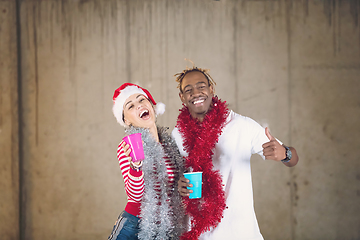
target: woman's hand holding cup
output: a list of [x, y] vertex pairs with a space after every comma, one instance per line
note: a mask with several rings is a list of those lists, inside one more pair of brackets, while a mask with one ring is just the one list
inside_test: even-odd
[[128, 144], [124, 141], [122, 141], [121, 145], [123, 149], [124, 153], [127, 157], [131, 167], [133, 168], [137, 168], [141, 166], [142, 165], [142, 161], [133, 162], [132, 159], [132, 157], [130, 155], [131, 152], [131, 148], [129, 144]]

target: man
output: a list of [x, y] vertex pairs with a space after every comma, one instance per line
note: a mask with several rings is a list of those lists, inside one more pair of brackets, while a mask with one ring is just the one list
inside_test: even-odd
[[[263, 128], [253, 120], [247, 117], [239, 115], [228, 109], [226, 104], [214, 96], [214, 82], [207, 70], [193, 67], [175, 75], [180, 91], [179, 96], [184, 105], [178, 118], [176, 126], [172, 133], [182, 155], [186, 157], [186, 167], [191, 171], [203, 171], [203, 195], [201, 199], [192, 199], [184, 198], [185, 207], [191, 221], [188, 232], [182, 238], [187, 239], [233, 239], [262, 240], [263, 238], [260, 232], [254, 211], [250, 164], [251, 155], [257, 153], [265, 159], [280, 162], [289, 167], [295, 166], [299, 160], [295, 148], [283, 145], [269, 133], [268, 128]], [[188, 196], [191, 191], [186, 188], [191, 186], [186, 178], [182, 177], [179, 181], [179, 191], [182, 196]]]

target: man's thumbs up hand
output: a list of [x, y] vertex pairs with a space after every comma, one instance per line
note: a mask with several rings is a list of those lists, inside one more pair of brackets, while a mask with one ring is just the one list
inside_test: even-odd
[[270, 132], [267, 126], [265, 129], [265, 133], [269, 140], [270, 141], [262, 145], [263, 149], [263, 154], [265, 157], [265, 159], [270, 160], [280, 161], [286, 158], [286, 149], [281, 145], [279, 143], [270, 133]]
[[265, 133], [268, 138], [270, 141], [275, 140], [276, 140], [270, 133], [269, 129], [268, 128], [267, 126], [265, 129]]

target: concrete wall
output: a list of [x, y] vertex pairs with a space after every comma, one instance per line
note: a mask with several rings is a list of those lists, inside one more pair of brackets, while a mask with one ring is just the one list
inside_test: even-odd
[[19, 238], [19, 151], [19, 135], [18, 100], [17, 63], [17, 55], [16, 8], [15, 1], [0, 1], [0, 235], [2, 240], [10, 240]]
[[[126, 202], [122, 179], [116, 158], [116, 146], [123, 136], [123, 129], [117, 124], [111, 112], [113, 90], [126, 81], [135, 82], [149, 89], [156, 100], [166, 103], [167, 111], [157, 122], [173, 128], [181, 104], [173, 75], [189, 65], [183, 58], [189, 58], [199, 66], [211, 69], [211, 74], [217, 83], [216, 92], [238, 113], [252, 117], [262, 124], [270, 126], [272, 133], [285, 143], [296, 147], [302, 161], [295, 168], [289, 169], [277, 163], [260, 160], [258, 156], [253, 157], [252, 164], [255, 204], [259, 224], [265, 239], [360, 239], [360, 193], [359, 132], [360, 106], [359, 89], [360, 57], [359, 2], [355, 1], [214, 1], [210, 0], [148, 1], [90, 1], [20, 1], [20, 43], [20, 121], [17, 114], [16, 51], [14, 43], [16, 39], [15, 20], [15, 1], [1, 1], [0, 43], [1, 57], [1, 75], [1, 143], [4, 153], [1, 157], [1, 188], [6, 194], [1, 196], [0, 235], [9, 234], [8, 239], [18, 239], [19, 231], [10, 227], [20, 221], [22, 239], [105, 239], [111, 231], [113, 224]], [[18, 145], [20, 150], [21, 195], [24, 199], [18, 215], [19, 181], [17, 167]], [[22, 138], [18, 142], [18, 121]], [[2, 9], [10, 9], [6, 15]], [[7, 221], [9, 215], [14, 223]]]

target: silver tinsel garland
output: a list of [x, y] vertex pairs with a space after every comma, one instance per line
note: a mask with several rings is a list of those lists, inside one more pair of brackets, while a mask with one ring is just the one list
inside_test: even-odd
[[[178, 240], [185, 229], [185, 216], [180, 194], [177, 190], [179, 175], [184, 172], [184, 159], [180, 154], [175, 142], [167, 132], [167, 128], [163, 127], [157, 127], [160, 143], [156, 142], [154, 138], [151, 134], [148, 129], [132, 127], [125, 130], [127, 135], [138, 133], [142, 134], [143, 145], [145, 157], [142, 168], [144, 175], [144, 180], [145, 188], [141, 203], [140, 224], [140, 231], [137, 237], [141, 240], [149, 240], [153, 239], [164, 240]], [[175, 179], [174, 186], [170, 188], [168, 175], [164, 157], [170, 159], [175, 168]], [[154, 189], [156, 185], [160, 185], [160, 192]]]

